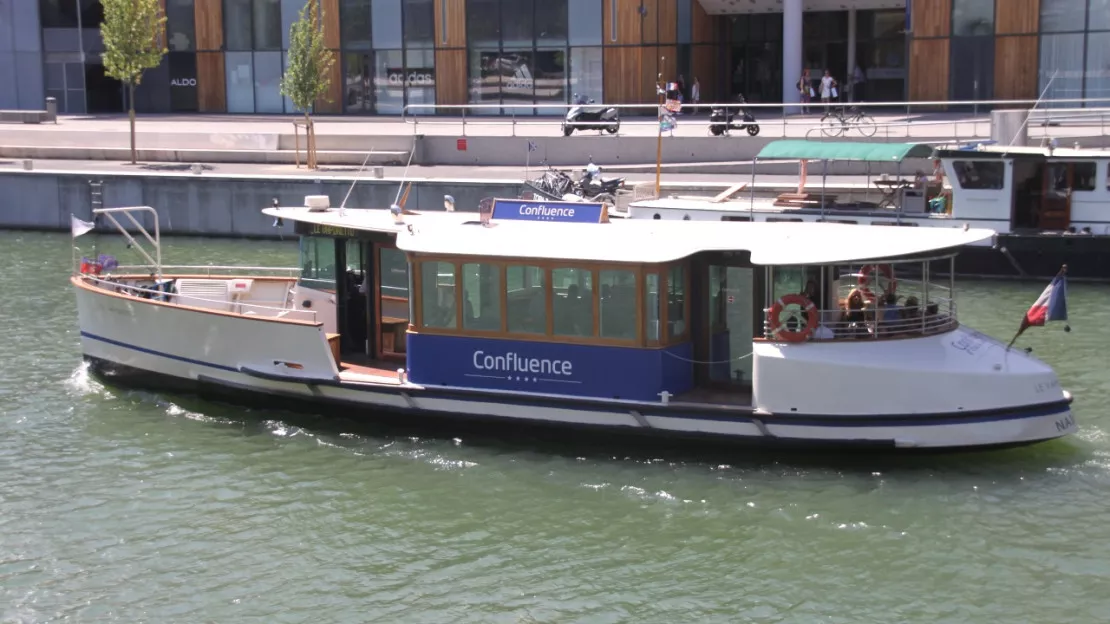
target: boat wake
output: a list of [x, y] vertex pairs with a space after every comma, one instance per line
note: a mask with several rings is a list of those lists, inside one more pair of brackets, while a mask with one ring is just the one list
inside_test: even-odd
[[103, 398], [111, 398], [114, 396], [104, 385], [99, 382], [91, 372], [90, 363], [82, 361], [63, 383], [67, 390], [72, 394], [82, 396], [99, 396]]

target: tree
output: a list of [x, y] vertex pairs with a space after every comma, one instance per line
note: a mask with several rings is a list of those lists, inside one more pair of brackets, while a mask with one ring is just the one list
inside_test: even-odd
[[101, 30], [104, 45], [103, 62], [106, 75], [118, 79], [128, 87], [131, 159], [133, 165], [136, 161], [135, 115], [134, 97], [135, 87], [139, 85], [144, 71], [158, 66], [166, 52], [164, 30], [166, 19], [161, 10], [159, 0], [101, 0], [103, 15]]
[[335, 60], [332, 52], [326, 49], [321, 24], [323, 13], [318, 0], [307, 0], [297, 19], [290, 27], [290, 45], [288, 53], [288, 66], [281, 81], [280, 92], [291, 100], [295, 108], [304, 112], [307, 141], [307, 163], [309, 168], [316, 168], [315, 133], [310, 114], [316, 100], [326, 97], [330, 82], [330, 70]]

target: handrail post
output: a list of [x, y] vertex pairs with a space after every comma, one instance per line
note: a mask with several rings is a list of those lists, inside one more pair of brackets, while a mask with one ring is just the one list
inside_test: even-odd
[[469, 105], [463, 105], [461, 109], [462, 113], [462, 136], [466, 138], [466, 112]]

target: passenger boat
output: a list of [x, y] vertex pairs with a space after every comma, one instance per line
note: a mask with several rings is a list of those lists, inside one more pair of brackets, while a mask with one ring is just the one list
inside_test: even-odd
[[[507, 426], [571, 427], [636, 436], [716, 439], [761, 445], [844, 446], [896, 449], [947, 449], [1021, 445], [1075, 433], [1068, 394], [1048, 364], [959, 323], [950, 266], [961, 247], [991, 238], [992, 231], [972, 228], [869, 228], [829, 223], [666, 222], [608, 219], [605, 204], [486, 200], [479, 214], [455, 212], [415, 213], [330, 208], [327, 197], [308, 197], [305, 207], [269, 207], [264, 214], [293, 223], [301, 241], [298, 276], [263, 271], [162, 266], [156, 213], [151, 207], [98, 209], [148, 260], [144, 265], [101, 270], [88, 258], [73, 275], [83, 355], [95, 372], [124, 381], [221, 393], [236, 401], [275, 397], [319, 411], [331, 406], [372, 418], [393, 414], [448, 434], [462, 422]], [[122, 212], [133, 220], [125, 229], [115, 217]], [[902, 298], [898, 304], [884, 304], [887, 294]]]
[[[784, 221], [823, 221], [859, 225], [990, 228], [998, 233], [996, 239], [972, 245], [956, 261], [956, 270], [962, 274], [1002, 277], [1051, 277], [1063, 263], [1068, 265], [1071, 278], [1110, 279], [1110, 217], [1105, 208], [1110, 202], [1110, 150], [1073, 148], [1010, 146], [982, 143], [957, 147], [907, 143], [867, 143], [840, 141], [783, 140], [771, 142], [761, 150], [755, 162], [798, 160], [801, 164], [798, 191], [773, 197], [756, 196], [754, 173], [751, 185], [738, 185], [719, 198], [664, 198], [634, 202], [628, 209], [628, 217], [654, 219]], [[820, 163], [822, 173], [829, 162], [865, 163], [868, 171], [881, 166], [889, 170], [868, 179], [882, 193], [879, 199], [844, 198], [825, 191], [823, 174], [819, 189], [807, 184], [805, 162]]]

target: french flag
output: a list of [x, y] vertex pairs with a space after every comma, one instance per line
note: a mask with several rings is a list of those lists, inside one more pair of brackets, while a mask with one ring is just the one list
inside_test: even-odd
[[1026, 313], [1021, 325], [1022, 329], [1034, 326], [1043, 326], [1049, 321], [1067, 321], [1067, 304], [1066, 300], [1067, 294], [1066, 273], [1062, 270], [1046, 288]]

